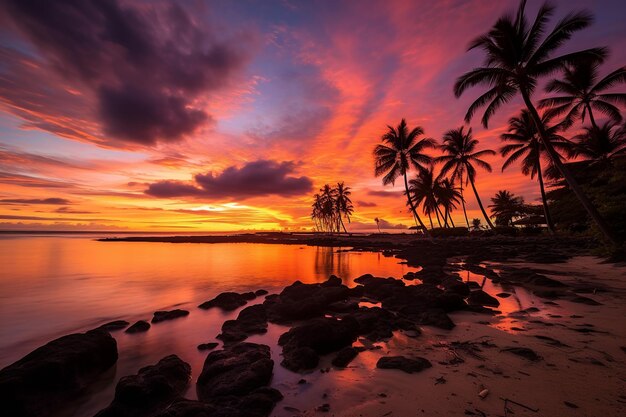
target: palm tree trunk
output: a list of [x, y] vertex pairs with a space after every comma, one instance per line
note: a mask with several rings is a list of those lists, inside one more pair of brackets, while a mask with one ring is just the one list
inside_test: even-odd
[[596, 129], [597, 131], [598, 127], [593, 116], [592, 110], [590, 104], [587, 104], [587, 109], [589, 116], [590, 121], [595, 131]]
[[448, 211], [448, 214], [452, 229], [453, 228], [455, 228], [455, 225], [452, 219], [451, 212], [452, 211]]
[[429, 211], [428, 215], [431, 228], [431, 230], [435, 228], [434, 227], [433, 225], [431, 213]]
[[339, 218], [341, 225], [342, 226], [344, 231], [347, 234], [348, 233], [344, 223], [341, 216], [339, 216]]
[[488, 216], [484, 208], [478, 193], [475, 186], [474, 181], [471, 177], [469, 177], [470, 183], [474, 192], [477, 201], [484, 217], [491, 229], [494, 229], [494, 226]]
[[[430, 237], [430, 235], [427, 229], [423, 223], [421, 219], [417, 213], [416, 207], [415, 207], [411, 198], [410, 199], [410, 194], [408, 185], [408, 181], [406, 172], [405, 172], [403, 177], [404, 179], [405, 189], [409, 205], [413, 213], [414, 217], [415, 221], [416, 219], [416, 225], [419, 229], [420, 226], [426, 236]], [[418, 226], [417, 222], [419, 222]]]
[[438, 209], [435, 210], [436, 214], [436, 217], [439, 228], [443, 227], [442, 226], [441, 221], [440, 223], [440, 218]]
[[567, 166], [562, 162], [558, 154], [548, 139], [542, 122], [536, 109], [530, 99], [528, 92], [524, 89], [520, 89], [522, 96], [527, 108], [532, 116], [543, 143], [554, 164], [561, 173], [565, 179], [570, 188], [578, 198], [581, 203], [587, 212], [606, 239], [614, 244], [618, 245], [618, 240], [615, 238], [602, 217], [595, 207], [587, 197]]
[[463, 179], [461, 179], [461, 183], [460, 190], [462, 206], [464, 214], [465, 219], [469, 230], [470, 226], [466, 211], [466, 208], [464, 200], [463, 189], [462, 183]]
[[541, 165], [540, 154], [541, 153], [537, 152], [538, 157], [537, 164], [537, 172], [540, 188], [543, 206], [545, 219], [550, 233], [554, 234], [555, 232], [554, 226], [550, 214], [545, 191], [542, 172]]
[[444, 227], [448, 228], [447, 219], [447, 214], [445, 217], [444, 214], [438, 206], [437, 204], [436, 209], [439, 214], [440, 214], [442, 219], [444, 223]]

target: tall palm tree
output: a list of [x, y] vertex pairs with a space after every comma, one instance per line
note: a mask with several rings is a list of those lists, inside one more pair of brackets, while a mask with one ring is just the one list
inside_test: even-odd
[[568, 125], [573, 124], [574, 120], [580, 118], [583, 124], [588, 113], [592, 127], [597, 128], [592, 109], [601, 112], [614, 121], [619, 123], [623, 119], [617, 106], [626, 104], [626, 93], [610, 93], [606, 91], [620, 83], [626, 83], [626, 67], [619, 68], [598, 81], [598, 72], [599, 62], [590, 60], [584, 60], [564, 67], [562, 79], [555, 79], [549, 82], [545, 91], [561, 93], [561, 95], [544, 99], [539, 102], [539, 108], [550, 108], [550, 112], [555, 115], [561, 115], [566, 113], [565, 120]]
[[617, 156], [626, 154], [626, 125], [621, 127], [616, 125], [614, 122], [609, 121], [598, 127], [584, 127], [582, 133], [572, 138], [577, 142], [572, 149], [572, 156], [577, 157], [581, 156], [597, 163], [606, 163]]
[[[508, 131], [500, 136], [501, 140], [509, 143], [500, 148], [500, 154], [504, 157], [508, 157], [502, 166], [502, 171], [521, 158], [521, 170], [524, 175], [530, 175], [532, 180], [536, 175], [540, 188], [545, 220], [549, 230], [554, 234], [554, 227], [547, 202], [544, 184], [544, 176], [541, 164], [542, 155], [545, 151], [531, 116], [527, 109], [522, 109], [520, 115], [510, 119]], [[549, 125], [553, 115], [546, 112], [542, 117], [542, 123], [549, 138], [554, 147], [561, 151], [570, 151], [573, 144], [557, 133], [564, 127], [564, 122], [557, 124]]]
[[[494, 227], [485, 210], [475, 185], [476, 171], [475, 165], [484, 169], [488, 172], [492, 171], [490, 164], [480, 158], [484, 156], [497, 154], [492, 150], [487, 149], [479, 151], [475, 151], [479, 141], [472, 138], [472, 130], [470, 127], [466, 133], [463, 127], [446, 132], [443, 137], [443, 143], [440, 147], [444, 155], [436, 158], [434, 162], [443, 163], [439, 177], [444, 176], [451, 172], [450, 180], [454, 181], [457, 177], [461, 182], [469, 182], [471, 185], [480, 208], [486, 221], [491, 228]], [[466, 178], [459, 177], [465, 173]]]
[[584, 207], [605, 237], [613, 243], [617, 242], [604, 220], [585, 194], [569, 169], [560, 159], [541, 123], [541, 119], [531, 99], [540, 78], [561, 70], [567, 65], [584, 60], [593, 60], [602, 61], [607, 53], [606, 48], [594, 48], [553, 57], [556, 50], [568, 40], [576, 32], [589, 26], [593, 18], [587, 11], [570, 13], [557, 23], [553, 29], [545, 36], [546, 26], [555, 9], [547, 3], [541, 6], [531, 26], [525, 15], [526, 0], [522, 0], [515, 16], [506, 15], [500, 18], [488, 32], [471, 42], [469, 49], [481, 48], [486, 56], [483, 67], [476, 68], [458, 78], [454, 87], [455, 96], [460, 97], [468, 88], [478, 85], [485, 85], [489, 88], [470, 105], [465, 118], [469, 122], [477, 109], [486, 106], [482, 121], [483, 125], [487, 126], [489, 120], [496, 110], [520, 93], [525, 104], [531, 115], [548, 154]]
[[348, 233], [342, 218], [345, 217], [350, 223], [350, 216], [354, 210], [353, 204], [350, 198], [351, 191], [349, 186], [345, 186], [344, 182], [340, 182], [335, 189], [335, 202], [337, 213], [338, 218], [340, 223], [343, 228], [344, 232]]
[[444, 224], [447, 224], [449, 219], [452, 227], [456, 227], [452, 219], [452, 211], [457, 208], [457, 204], [463, 199], [459, 189], [456, 188], [451, 180], [447, 178], [445, 178], [439, 181], [439, 186], [437, 190], [438, 203], [444, 208]]
[[434, 140], [430, 138], [425, 138], [419, 139], [424, 133], [423, 129], [419, 126], [409, 130], [406, 123], [405, 119], [402, 119], [399, 125], [395, 128], [391, 126], [387, 126], [389, 130], [381, 138], [383, 144], [378, 144], [374, 150], [375, 162], [375, 175], [378, 176], [384, 175], [382, 180], [384, 185], [393, 184], [399, 176], [403, 176], [408, 203], [413, 213], [417, 225], [421, 227], [424, 233], [428, 235], [428, 232], [417, 212], [417, 210], [410, 197], [409, 192], [407, 173], [412, 167], [422, 172], [432, 161], [431, 157], [423, 153], [425, 149], [434, 147]]
[[420, 170], [413, 179], [409, 180], [409, 197], [415, 208], [422, 204], [422, 211], [428, 216], [431, 228], [433, 228], [432, 213], [436, 214], [439, 226], [441, 227], [438, 210], [437, 191], [438, 186], [432, 169]]
[[524, 201], [522, 197], [518, 197], [506, 190], [499, 190], [491, 200], [493, 204], [489, 205], [492, 214], [496, 219], [496, 224], [504, 226], [511, 226], [513, 217], [519, 217], [524, 214]]

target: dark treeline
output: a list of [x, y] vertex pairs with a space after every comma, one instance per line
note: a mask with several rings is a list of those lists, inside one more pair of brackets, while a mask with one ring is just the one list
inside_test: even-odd
[[[470, 123], [479, 109], [485, 108], [480, 122], [486, 129], [492, 116], [504, 105], [520, 95], [524, 104], [517, 116], [510, 119], [507, 132], [499, 136], [504, 145], [497, 151], [504, 159], [502, 171], [519, 161], [522, 173], [537, 181], [541, 196], [541, 205], [530, 205], [507, 190], [500, 190], [491, 200], [489, 216], [476, 186], [479, 171], [492, 172], [492, 167], [483, 157], [497, 154], [494, 150], [481, 148], [470, 127], [463, 126], [447, 131], [440, 142], [425, 136], [423, 127], [409, 127], [403, 118], [397, 127], [390, 126], [374, 150], [376, 176], [381, 176], [384, 185], [393, 184], [399, 178], [403, 180], [407, 205], [413, 215], [417, 229], [430, 234], [420, 214], [424, 215], [431, 227], [455, 227], [451, 213], [461, 207], [467, 229], [480, 228], [481, 219], [468, 220], [465, 205], [467, 194], [472, 194], [478, 204], [487, 227], [546, 224], [549, 231], [584, 229], [590, 224], [607, 242], [618, 243], [623, 241], [625, 225], [626, 189], [623, 181], [626, 150], [626, 130], [621, 111], [626, 102], [626, 93], [615, 92], [615, 87], [626, 83], [626, 66], [614, 69], [601, 79], [602, 65], [609, 53], [606, 47], [598, 47], [559, 55], [558, 50], [569, 42], [573, 34], [586, 28], [593, 22], [593, 16], [585, 11], [573, 12], [552, 25], [554, 7], [545, 3], [531, 20], [527, 16], [526, 1], [521, 1], [516, 13], [501, 17], [490, 30], [472, 41], [468, 50], [480, 50], [484, 56], [484, 63], [459, 77], [454, 84], [454, 94], [459, 97], [472, 87], [485, 87], [483, 91], [467, 110], [465, 122]], [[541, 100], [534, 99], [538, 83], [547, 80], [545, 90], [550, 96]], [[442, 155], [434, 158], [426, 152], [437, 148]], [[546, 192], [547, 181], [553, 189]]]

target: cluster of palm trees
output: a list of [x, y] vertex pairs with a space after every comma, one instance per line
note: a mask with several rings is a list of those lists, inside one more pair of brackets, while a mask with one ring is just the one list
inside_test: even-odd
[[[593, 19], [587, 12], [569, 13], [550, 30], [547, 28], [555, 9], [549, 4], [542, 5], [533, 21], [529, 21], [526, 14], [526, 1], [522, 0], [516, 14], [502, 16], [489, 31], [471, 42], [469, 50], [480, 49], [485, 56], [484, 65], [459, 76], [453, 88], [457, 98], [472, 87], [485, 86], [486, 90], [469, 106], [464, 122], [469, 123], [480, 108], [485, 108], [481, 121], [486, 129], [492, 116], [505, 104], [521, 94], [524, 106], [519, 115], [510, 119], [508, 131], [500, 137], [506, 143], [499, 151], [506, 158], [502, 170], [521, 158], [522, 173], [537, 178], [541, 192], [545, 220], [550, 230], [555, 231], [545, 193], [544, 177], [562, 180], [571, 189], [605, 238], [616, 244], [617, 240], [596, 208], [573, 176], [566, 162], [572, 158], [583, 158], [607, 164], [614, 158], [626, 154], [626, 132], [618, 106], [626, 105], [626, 94], [611, 92], [612, 87], [626, 82], [626, 67], [621, 67], [598, 81], [598, 70], [608, 54], [606, 47], [592, 48], [556, 56], [556, 52], [577, 32], [589, 26]], [[440, 145], [430, 138], [420, 138], [424, 132], [421, 127], [409, 129], [403, 119], [397, 128], [390, 127], [374, 151], [376, 176], [383, 176], [383, 184], [393, 184], [398, 177], [403, 176], [408, 204], [419, 228], [428, 233], [416, 209], [422, 204], [423, 213], [431, 217], [434, 213], [441, 225], [452, 224], [450, 213], [460, 202], [468, 225], [463, 189], [470, 185], [487, 224], [493, 227], [476, 190], [476, 167], [491, 172], [491, 166], [481, 158], [496, 153], [488, 149], [478, 150], [478, 141], [472, 137], [471, 129], [460, 128], [446, 132]], [[546, 92], [559, 94], [534, 102], [533, 96], [541, 79], [548, 76], [556, 77], [546, 85]], [[591, 125], [583, 128], [582, 132], [568, 140], [562, 135], [579, 120], [583, 123], [587, 117]], [[444, 155], [434, 158], [424, 153], [425, 149], [438, 147]], [[601, 113], [610, 120], [601, 125], [597, 124], [593, 111]], [[433, 166], [442, 163], [438, 176], [433, 175]], [[408, 180], [410, 170], [416, 170], [415, 178]]]
[[353, 203], [350, 198], [351, 192], [350, 187], [346, 186], [343, 182], [338, 182], [334, 188], [328, 184], [324, 185], [317, 194], [314, 195], [314, 202], [312, 206], [312, 210], [311, 217], [313, 220], [317, 231], [326, 232], [335, 232], [339, 233], [342, 230], [347, 233], [343, 218], [349, 223], [350, 217], [354, 211]]

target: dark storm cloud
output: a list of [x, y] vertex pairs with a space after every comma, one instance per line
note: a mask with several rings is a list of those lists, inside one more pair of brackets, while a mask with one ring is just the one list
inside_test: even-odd
[[233, 166], [227, 168], [220, 174], [209, 173], [195, 175], [193, 184], [176, 181], [162, 181], [151, 184], [145, 192], [149, 195], [162, 198], [191, 196], [189, 197], [230, 198], [243, 199], [262, 196], [275, 195], [286, 197], [302, 195], [312, 190], [313, 184], [310, 178], [303, 176], [298, 177], [292, 176], [296, 166], [293, 162], [279, 162], [268, 160], [259, 160], [248, 163], [240, 168]]
[[45, 0], [8, 0], [3, 3], [4, 14], [13, 25], [36, 46], [46, 61], [76, 89], [96, 99], [96, 112], [105, 134], [120, 139], [141, 144], [154, 144], [157, 140], [175, 141], [193, 132], [212, 118], [202, 109], [205, 94], [225, 85], [236, 70], [240, 69], [247, 58], [238, 41], [221, 41], [194, 20], [186, 10], [175, 2], [134, 5], [116, 0], [85, 1], [81, 0], [50, 1]]
[[69, 200], [61, 198], [47, 198], [43, 199], [4, 199], [0, 200], [0, 204], [16, 204], [31, 205], [35, 204], [56, 205], [65, 205], [70, 204]]

